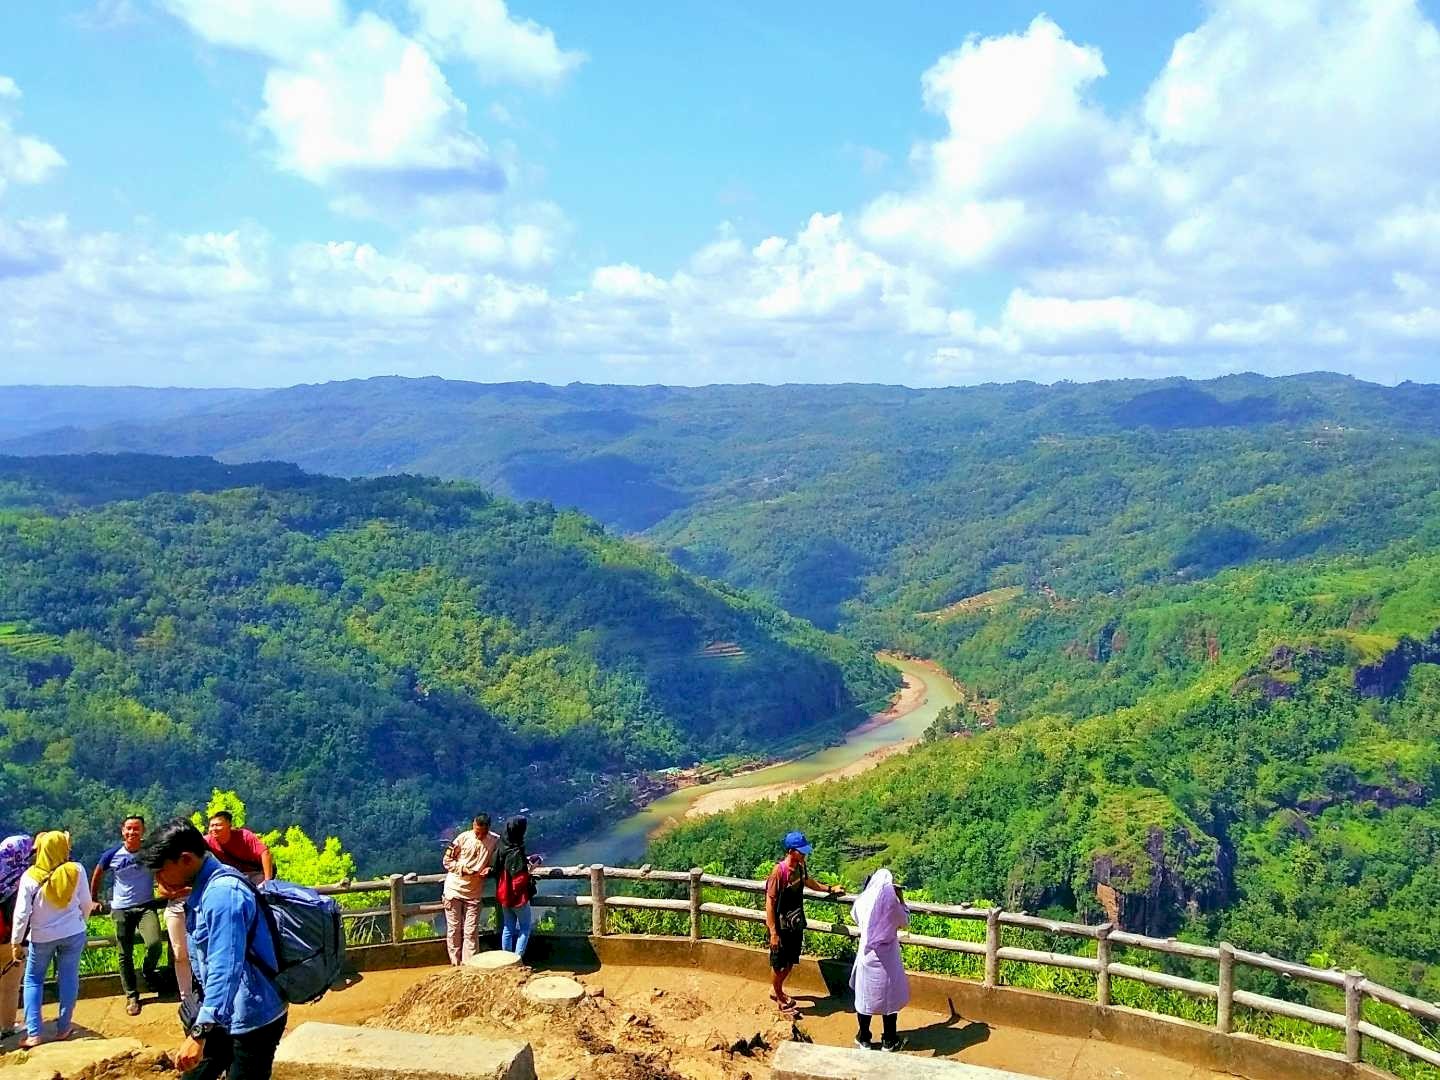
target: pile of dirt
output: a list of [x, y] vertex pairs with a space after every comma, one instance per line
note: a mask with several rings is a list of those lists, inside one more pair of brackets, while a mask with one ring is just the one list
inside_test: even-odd
[[487, 972], [458, 968], [425, 978], [367, 1023], [371, 1026], [429, 1034], [468, 1034], [504, 1038], [524, 1038], [532, 1044], [538, 1074], [547, 1080], [575, 1077], [602, 1080], [747, 1080], [766, 1075], [769, 1058], [780, 1041], [805, 1035], [787, 1021], [769, 1030], [743, 1034], [718, 1030], [706, 1023], [707, 1005], [688, 994], [653, 993], [646, 1006], [612, 1001], [596, 988], [572, 1006], [560, 1010], [536, 1008], [521, 993], [531, 973], [523, 967]]
[[160, 1080], [167, 1078], [174, 1080], [176, 1073], [168, 1054], [148, 1049], [118, 1056], [101, 1062], [66, 1076], [66, 1080]]

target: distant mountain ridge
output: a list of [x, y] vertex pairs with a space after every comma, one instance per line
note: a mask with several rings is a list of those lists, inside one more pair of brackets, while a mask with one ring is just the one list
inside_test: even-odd
[[120, 423], [159, 422], [198, 412], [219, 404], [255, 398], [269, 392], [264, 390], [125, 387], [22, 386], [0, 386], [0, 438], [7, 439], [67, 429], [85, 430]]
[[[471, 480], [502, 494], [578, 508], [622, 533], [640, 533], [689, 568], [762, 594], [823, 626], [861, 626], [879, 612], [933, 610], [991, 588], [1045, 582], [1064, 592], [1102, 591], [1177, 574], [1207, 574], [1238, 562], [1318, 551], [1369, 550], [1403, 531], [1440, 437], [1440, 385], [1380, 386], [1319, 372], [1285, 378], [1239, 375], [1201, 382], [1178, 379], [914, 389], [871, 385], [662, 387], [474, 383], [390, 377], [294, 387], [206, 403], [204, 412], [23, 434], [0, 442], [0, 452], [21, 454], [108, 451], [211, 455], [225, 461], [289, 460], [312, 472], [352, 477], [410, 473]], [[1400, 512], [1376, 515], [1377, 500], [1401, 501]]]

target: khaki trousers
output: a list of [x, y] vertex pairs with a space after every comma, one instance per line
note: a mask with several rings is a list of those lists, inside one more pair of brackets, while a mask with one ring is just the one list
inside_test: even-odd
[[447, 952], [450, 964], [458, 966], [475, 954], [478, 942], [481, 901], [456, 898], [443, 898], [443, 905], [447, 927]]

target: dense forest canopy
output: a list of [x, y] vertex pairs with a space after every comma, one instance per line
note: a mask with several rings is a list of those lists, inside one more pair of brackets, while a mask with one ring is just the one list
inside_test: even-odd
[[731, 753], [760, 752], [836, 732], [888, 695], [898, 676], [862, 650], [742, 593], [691, 577], [657, 554], [613, 538], [579, 514], [495, 498], [472, 486], [406, 477], [353, 481], [314, 477], [288, 465], [224, 466], [210, 460], [132, 456], [0, 459], [0, 821], [28, 829], [64, 825], [92, 844], [133, 808], [158, 816], [202, 806], [213, 785], [245, 792], [255, 821], [344, 836], [370, 868], [412, 861], [430, 837], [482, 808], [498, 813], [529, 805], [539, 818], [537, 835], [571, 833], [626, 805], [627, 774]]
[[1312, 559], [1229, 570], [1206, 582], [1150, 585], [1082, 601], [1018, 589], [948, 614], [945, 665], [971, 689], [972, 708], [943, 714], [923, 747], [859, 778], [809, 789], [787, 799], [688, 824], [655, 844], [656, 864], [713, 864], [747, 874], [773, 860], [775, 837], [802, 827], [817, 844], [817, 865], [856, 882], [882, 862], [913, 887], [950, 901], [983, 901], [1104, 920], [1096, 886], [1109, 885], [1120, 894], [1123, 926], [1153, 933], [1183, 933], [1319, 963], [1360, 966], [1378, 980], [1440, 996], [1440, 806], [1440, 547], [1439, 516], [1417, 536], [1371, 556]]
[[[1332, 374], [1273, 379], [1244, 374], [1205, 382], [1178, 380], [1042, 385], [1025, 383], [921, 390], [879, 386], [562, 387], [388, 378], [298, 387], [230, 400], [196, 402], [194, 414], [28, 434], [0, 444], [0, 453], [143, 450], [213, 455], [227, 461], [288, 460], [312, 471], [351, 476], [406, 472], [472, 479], [497, 492], [579, 508], [621, 532], [640, 532], [686, 567], [764, 595], [793, 613], [882, 642], [890, 631], [874, 618], [936, 609], [991, 588], [1046, 583], [1065, 595], [1111, 591], [1139, 583], [1213, 574], [1227, 565], [1329, 552], [1368, 551], [1411, 532], [1431, 510], [1440, 477], [1440, 386], [1375, 386]], [[53, 411], [66, 409], [64, 389], [51, 387]]]

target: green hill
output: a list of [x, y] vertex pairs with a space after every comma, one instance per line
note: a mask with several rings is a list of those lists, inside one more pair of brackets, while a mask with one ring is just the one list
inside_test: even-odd
[[1049, 910], [1103, 921], [1097, 885], [1118, 891], [1125, 928], [1234, 943], [1276, 955], [1361, 968], [1385, 983], [1440, 997], [1440, 936], [1433, 919], [1440, 897], [1440, 547], [1433, 524], [1424, 535], [1364, 558], [1314, 559], [1229, 570], [1206, 582], [1146, 586], [1078, 602], [1034, 592], [954, 614], [943, 626], [953, 641], [942, 659], [980, 697], [999, 699], [1001, 728], [984, 733], [965, 715], [944, 717], [921, 748], [858, 778], [684, 826], [657, 843], [650, 857], [665, 865], [717, 864], [747, 874], [774, 856], [775, 837], [802, 827], [817, 844], [817, 864], [855, 882], [884, 861], [908, 884], [950, 901], [995, 900], [1013, 909]]
[[288, 465], [223, 466], [210, 460], [128, 457], [0, 459], [0, 821], [27, 828], [67, 826], [89, 844], [109, 835], [122, 812], [139, 806], [157, 816], [202, 805], [212, 786], [245, 791], [253, 819], [344, 836], [371, 868], [415, 858], [433, 834], [476, 811], [534, 808], [537, 836], [571, 834], [617, 812], [637, 771], [828, 736], [896, 685], [896, 676], [859, 648], [746, 596], [685, 574], [659, 555], [612, 538], [579, 514], [497, 499], [472, 486], [406, 477], [349, 481], [310, 476]]

